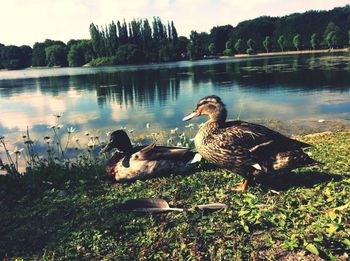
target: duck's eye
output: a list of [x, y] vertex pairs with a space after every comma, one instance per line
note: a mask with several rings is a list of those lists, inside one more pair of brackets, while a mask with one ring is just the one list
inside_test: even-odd
[[134, 158], [135, 159], [137, 160], [139, 157], [138, 155], [135, 155]]

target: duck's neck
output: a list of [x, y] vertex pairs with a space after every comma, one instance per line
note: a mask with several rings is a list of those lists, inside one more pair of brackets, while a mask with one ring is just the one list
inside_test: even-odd
[[213, 123], [217, 124], [218, 127], [220, 127], [224, 125], [226, 121], [227, 115], [227, 111], [225, 107], [224, 106], [220, 106], [215, 113], [214, 113], [208, 116], [210, 117], [209, 121]]
[[128, 154], [132, 152], [133, 148], [133, 147], [130, 140], [125, 140], [123, 144], [119, 145], [118, 150], [124, 154]]

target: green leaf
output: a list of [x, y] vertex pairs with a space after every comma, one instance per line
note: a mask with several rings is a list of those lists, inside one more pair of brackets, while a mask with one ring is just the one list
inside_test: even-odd
[[350, 247], [350, 240], [348, 239], [344, 239], [342, 242], [346, 245]]
[[308, 243], [305, 247], [308, 251], [312, 253], [312, 254], [319, 255], [319, 252], [318, 249], [315, 247], [316, 246], [310, 243]]

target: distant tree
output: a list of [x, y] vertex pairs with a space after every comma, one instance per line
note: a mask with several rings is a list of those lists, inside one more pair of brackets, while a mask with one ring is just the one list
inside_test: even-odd
[[2, 58], [1, 53], [2, 53], [2, 49], [5, 45], [0, 43], [0, 68], [3, 68], [2, 62]]
[[1, 65], [2, 67], [10, 70], [21, 69], [25, 67], [24, 62], [23, 54], [20, 48], [16, 46], [10, 45], [8, 46], [3, 46], [1, 49], [1, 55], [0, 53], [1, 61]]
[[19, 47], [21, 51], [22, 55], [21, 63], [21, 67], [26, 68], [26, 67], [30, 67], [32, 63], [32, 49], [31, 47], [26, 45], [23, 45]]
[[143, 61], [143, 55], [139, 49], [137, 45], [133, 44], [120, 45], [116, 53], [115, 57], [116, 63], [121, 64], [128, 64], [139, 63]]
[[187, 47], [189, 43], [189, 39], [183, 36], [180, 36], [175, 43], [175, 47], [176, 57], [178, 59], [182, 59], [186, 58], [187, 51]]
[[337, 35], [335, 31], [332, 31], [328, 33], [326, 37], [326, 41], [329, 48], [332, 49], [335, 47], [336, 47], [337, 43], [338, 43], [338, 39]]
[[225, 44], [226, 49], [230, 49], [233, 50], [234, 49], [234, 45], [232, 40], [228, 40]]
[[65, 48], [61, 45], [52, 45], [50, 46], [45, 48], [46, 62], [49, 67], [56, 66], [66, 66], [67, 64], [67, 54]]
[[187, 46], [187, 53], [188, 57], [192, 60], [195, 59], [196, 55], [196, 50], [193, 42], [189, 42]]
[[227, 41], [225, 45], [226, 49], [224, 50], [223, 54], [227, 56], [232, 56], [234, 52], [233, 53], [234, 46], [233, 42], [230, 40], [228, 41]]
[[317, 49], [319, 46], [319, 40], [318, 35], [317, 33], [313, 33], [310, 40], [310, 43], [313, 50]]
[[227, 56], [232, 56], [233, 54], [233, 50], [231, 49], [225, 49], [223, 52], [224, 55]]
[[212, 42], [215, 44], [216, 50], [217, 53], [221, 53], [226, 49], [227, 49], [225, 45], [227, 41], [228, 41], [234, 29], [232, 25], [226, 25], [222, 26], [217, 26], [213, 27], [210, 31], [210, 35], [211, 41]]
[[301, 36], [302, 35], [298, 34], [294, 36], [293, 39], [293, 44], [295, 48], [299, 51], [299, 50], [301, 43]]
[[208, 47], [210, 42], [210, 38], [209, 34], [203, 32], [201, 33], [195, 32], [197, 31], [192, 31], [190, 35], [190, 42], [187, 47], [188, 55], [191, 59], [200, 59], [205, 55], [209, 54], [209, 52]]
[[210, 43], [208, 47], [208, 49], [211, 55], [214, 55], [216, 51], [215, 44], [214, 43]]
[[239, 52], [239, 54], [243, 52], [243, 43], [242, 39], [238, 39], [236, 42], [234, 47], [237, 52], [238, 54]]
[[247, 48], [246, 53], [250, 55], [255, 53], [254, 47], [255, 43], [253, 39], [252, 41], [251, 37], [250, 40], [249, 38], [247, 42], [248, 50]]
[[325, 29], [323, 36], [324, 43], [326, 43], [327, 47], [331, 49], [331, 48], [335, 48], [337, 45], [339, 40], [339, 36], [340, 28], [333, 22], [329, 22], [326, 28]]
[[[94, 53], [95, 53], [97, 57], [102, 57], [106, 55], [104, 48], [103, 40], [100, 32], [98, 26], [96, 26], [92, 23], [91, 22], [89, 30], [90, 32], [91, 42], [93, 47]], [[121, 32], [120, 33], [121, 35]]]
[[278, 39], [278, 43], [282, 52], [283, 52], [285, 47], [287, 43], [286, 38], [285, 39], [284, 35], [281, 35]]
[[70, 48], [74, 45], [80, 44], [79, 43], [83, 40], [80, 40], [72, 39], [68, 41], [66, 47], [67, 45], [67, 49], [69, 53]]
[[35, 66], [45, 66], [46, 64], [46, 60], [45, 49], [46, 47], [44, 43], [42, 43], [36, 42], [33, 47], [32, 58], [32, 65]]
[[270, 36], [266, 36], [264, 42], [263, 40], [263, 45], [267, 53], [269, 53], [269, 52], [271, 48], [271, 38]]
[[68, 60], [68, 65], [71, 67], [81, 66], [84, 65], [85, 60], [84, 59], [84, 54], [82, 48], [80, 48], [78, 44], [75, 44], [70, 47], [67, 58]]

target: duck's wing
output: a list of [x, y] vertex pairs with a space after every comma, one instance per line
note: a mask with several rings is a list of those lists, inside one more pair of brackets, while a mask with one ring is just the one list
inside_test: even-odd
[[156, 160], [154, 161], [161, 160], [168, 160], [179, 161], [188, 162], [194, 158], [195, 154], [195, 153], [186, 148], [173, 147], [167, 146], [158, 146], [157, 147], [155, 143], [153, 143], [149, 145], [144, 147], [140, 147], [134, 152], [135, 156], [136, 154], [140, 160]]
[[112, 156], [107, 162], [106, 169], [106, 175], [109, 177], [114, 177], [115, 173], [115, 167], [119, 161], [123, 159], [125, 155], [119, 152], [115, 152]]
[[238, 146], [247, 149], [252, 153], [262, 151], [260, 150], [286, 151], [310, 147], [311, 145], [287, 137], [278, 132], [272, 130], [264, 126], [247, 122], [241, 121], [228, 121], [222, 131], [223, 139], [231, 140], [230, 144], [234, 146]]

